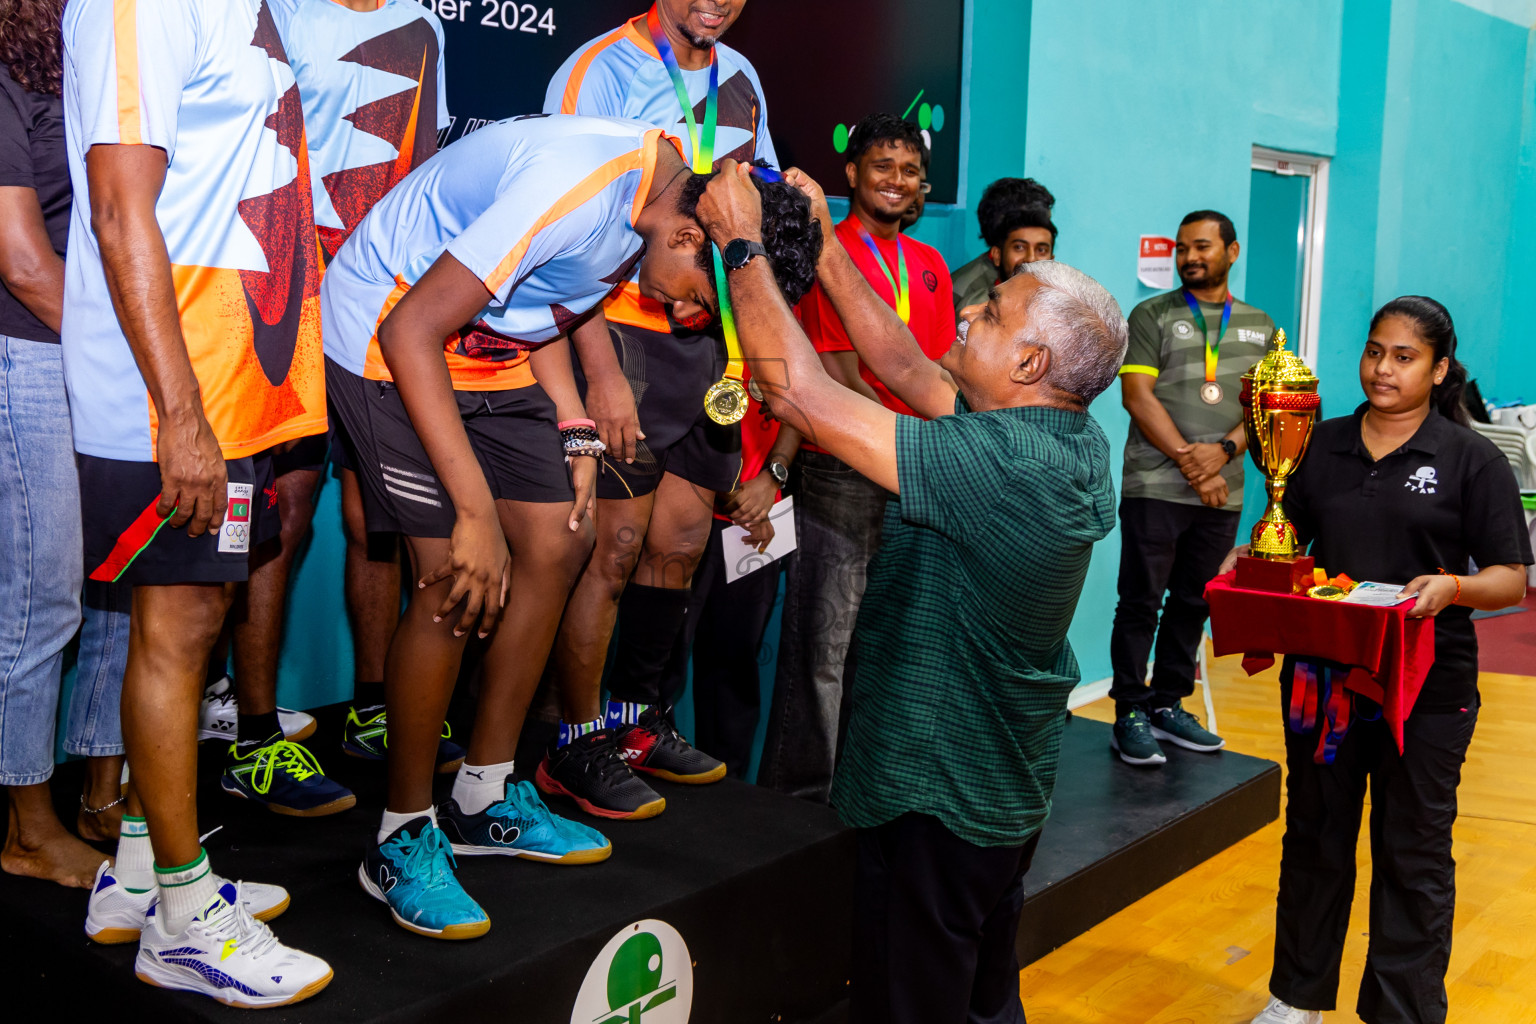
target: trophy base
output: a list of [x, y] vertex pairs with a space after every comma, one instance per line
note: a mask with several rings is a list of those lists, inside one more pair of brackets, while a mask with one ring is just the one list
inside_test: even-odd
[[1281, 594], [1304, 593], [1313, 584], [1314, 558], [1308, 554], [1289, 559], [1268, 559], [1249, 556], [1242, 556], [1237, 559], [1235, 585], [1240, 588]]

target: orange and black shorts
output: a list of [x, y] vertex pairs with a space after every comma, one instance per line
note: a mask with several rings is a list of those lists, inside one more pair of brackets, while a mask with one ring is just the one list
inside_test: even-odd
[[156, 514], [162, 486], [158, 464], [107, 459], [78, 454], [85, 564], [89, 580], [142, 585], [242, 582], [248, 578], [249, 551], [279, 536], [280, 522], [271, 458], [263, 455], [226, 461], [228, 491], [224, 523], [219, 530], [189, 538], [186, 527], [174, 528]]

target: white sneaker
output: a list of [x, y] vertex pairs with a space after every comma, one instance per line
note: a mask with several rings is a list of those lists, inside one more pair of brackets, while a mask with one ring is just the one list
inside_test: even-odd
[[[104, 860], [98, 869], [88, 905], [85, 932], [90, 939], [101, 944], [121, 944], [139, 940], [148, 911], [156, 901], [158, 890], [154, 888], [140, 893], [129, 892], [113, 875], [110, 862]], [[282, 914], [289, 907], [290, 897], [286, 890], [279, 886], [250, 882], [242, 883], [238, 888], [227, 880], [217, 879], [220, 889], [230, 900], [238, 890], [252, 916], [261, 921], [269, 921]]]
[[[231, 679], [226, 676], [205, 688], [199, 715], [198, 740], [223, 739], [233, 742], [237, 736], [238, 705]], [[300, 711], [278, 707], [277, 714], [286, 739], [296, 742], [306, 739], [316, 731], [316, 721], [312, 716]]]
[[181, 934], [167, 935], [154, 906], [147, 915], [135, 964], [136, 977], [158, 987], [196, 992], [235, 1007], [256, 1008], [293, 1004], [320, 992], [334, 976], [324, 959], [281, 945], [268, 926], [252, 917], [240, 895], [242, 887], [225, 884]]
[[1272, 996], [1269, 1003], [1261, 1013], [1252, 1020], [1251, 1024], [1323, 1024], [1323, 1015], [1321, 1011], [1305, 1010], [1295, 1008], [1276, 997]]

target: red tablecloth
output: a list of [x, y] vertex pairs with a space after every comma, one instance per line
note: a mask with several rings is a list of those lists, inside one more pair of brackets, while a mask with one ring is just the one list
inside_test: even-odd
[[1408, 619], [1409, 602], [1390, 609], [1236, 588], [1232, 572], [1212, 579], [1206, 589], [1215, 655], [1242, 654], [1244, 669], [1251, 675], [1273, 665], [1277, 653], [1330, 661], [1353, 667], [1344, 686], [1378, 703], [1401, 752], [1403, 741], [1403, 723], [1410, 714], [1435, 656], [1433, 618]]

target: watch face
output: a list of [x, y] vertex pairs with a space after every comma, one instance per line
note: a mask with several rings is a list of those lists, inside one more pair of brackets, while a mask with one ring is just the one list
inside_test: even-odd
[[750, 248], [746, 240], [738, 238], [728, 242], [722, 253], [724, 263], [733, 269], [739, 269], [747, 263], [750, 257]]
[[781, 486], [788, 481], [788, 469], [781, 463], [777, 462], [769, 463], [769, 473]]

